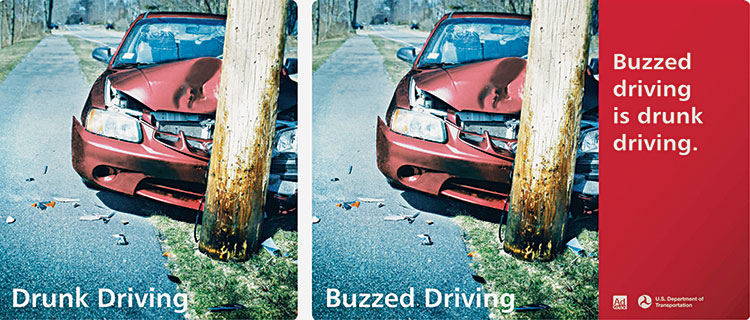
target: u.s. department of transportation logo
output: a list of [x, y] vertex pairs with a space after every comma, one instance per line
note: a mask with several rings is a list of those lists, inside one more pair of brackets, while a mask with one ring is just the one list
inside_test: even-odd
[[652, 304], [652, 298], [648, 295], [644, 295], [646, 294], [642, 295], [638, 298], [638, 304], [640, 307], [644, 309], [648, 309]]

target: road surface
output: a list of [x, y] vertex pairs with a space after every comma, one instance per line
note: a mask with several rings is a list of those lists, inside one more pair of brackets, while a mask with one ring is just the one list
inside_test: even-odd
[[[313, 225], [313, 315], [316, 319], [371, 318], [438, 318], [480, 319], [489, 316], [486, 308], [425, 307], [425, 289], [432, 288], [445, 293], [475, 293], [482, 288], [473, 279], [461, 230], [450, 218], [461, 204], [411, 191], [402, 191], [391, 188], [376, 167], [375, 145], [376, 117], [383, 115], [395, 89], [386, 76], [382, 58], [368, 36], [360, 35], [346, 41], [314, 74], [313, 97], [313, 215], [320, 218], [320, 222]], [[406, 293], [414, 287], [415, 301], [414, 308], [326, 308], [326, 289], [335, 289], [343, 293]], [[346, 210], [335, 205], [341, 201], [357, 201], [358, 197], [383, 198], [385, 206], [380, 208], [376, 203], [362, 203], [360, 207]], [[412, 225], [406, 221], [383, 221], [387, 215], [412, 215], [421, 213]], [[430, 246], [422, 245], [418, 234], [429, 233], [434, 244]], [[426, 220], [434, 221], [433, 225], [427, 225]]]
[[124, 34], [124, 32], [109, 30], [105, 30], [100, 27], [94, 27], [86, 25], [66, 25], [67, 31], [56, 31], [54, 33], [67, 34], [106, 46], [113, 48], [117, 48]]
[[[87, 189], [71, 167], [70, 141], [72, 116], [79, 116], [89, 90], [78, 65], [78, 60], [65, 38], [59, 35], [53, 35], [42, 40], [8, 75], [0, 85], [0, 120], [5, 131], [0, 137], [0, 152], [3, 156], [3, 164], [0, 168], [0, 250], [0, 318], [181, 318], [172, 308], [129, 308], [99, 308], [98, 289], [109, 289], [116, 293], [150, 293], [165, 293], [172, 297], [178, 293], [176, 285], [170, 282], [155, 228], [144, 218], [151, 214], [168, 212], [187, 220], [195, 219], [174, 208], [109, 192]], [[88, 308], [48, 308], [38, 307], [12, 308], [12, 289], [18, 288], [33, 293], [75, 293], [76, 288], [87, 294]], [[30, 205], [35, 202], [52, 200], [52, 197], [79, 198], [81, 206], [76, 208], [70, 203], [60, 203], [43, 211]], [[116, 212], [110, 223], [78, 220], [80, 216]], [[123, 233], [130, 245], [120, 246], [112, 235]], [[10, 215], [16, 220], [11, 224], [4, 223]], [[123, 225], [120, 220], [127, 220], [129, 224]]]
[[403, 26], [383, 25], [369, 25], [370, 30], [363, 32], [358, 32], [364, 34], [368, 32], [379, 35], [394, 41], [410, 46], [416, 47], [417, 49], [421, 49], [426, 40], [429, 35], [429, 31], [413, 30], [407, 29]]

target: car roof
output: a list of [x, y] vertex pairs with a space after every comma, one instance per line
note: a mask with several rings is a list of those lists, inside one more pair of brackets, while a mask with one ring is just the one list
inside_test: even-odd
[[451, 12], [443, 16], [443, 19], [454, 18], [484, 17], [485, 18], [506, 18], [513, 19], [530, 20], [532, 16], [528, 15], [508, 13], [483, 12]]
[[226, 20], [226, 15], [220, 15], [212, 14], [189, 12], [145, 12], [137, 17], [136, 21], [137, 20], [152, 18], [194, 18], [211, 19]]

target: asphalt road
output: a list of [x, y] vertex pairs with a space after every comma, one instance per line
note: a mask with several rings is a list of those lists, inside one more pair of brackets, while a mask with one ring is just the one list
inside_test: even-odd
[[421, 49], [429, 35], [428, 31], [415, 30], [405, 29], [403, 26], [399, 27], [391, 25], [369, 25], [370, 32], [387, 38], [394, 41], [402, 43], [406, 46], [408, 45], [416, 47], [417, 49]]
[[[314, 74], [313, 101], [313, 215], [320, 217], [320, 222], [313, 225], [313, 310], [315, 319], [364, 318], [455, 318], [472, 319], [487, 318], [488, 312], [485, 308], [424, 307], [425, 289], [432, 288], [445, 293], [476, 293], [481, 287], [473, 279], [461, 230], [450, 218], [458, 210], [467, 209], [463, 204], [411, 191], [402, 191], [391, 188], [376, 167], [375, 140], [376, 117], [384, 114], [394, 89], [386, 76], [382, 58], [369, 37], [362, 35], [348, 39]], [[412, 308], [326, 308], [326, 289], [338, 289], [342, 293], [406, 293], [414, 287], [416, 305]], [[374, 203], [362, 203], [360, 207], [347, 211], [335, 205], [342, 201], [355, 201], [358, 197], [383, 198], [385, 206], [380, 208]], [[387, 215], [412, 215], [421, 212], [413, 224], [403, 221], [383, 221]], [[430, 246], [422, 245], [418, 234], [429, 233], [434, 244]], [[434, 225], [426, 225], [426, 220], [434, 220]]]
[[[99, 308], [98, 289], [110, 289], [116, 293], [129, 293], [129, 287], [135, 293], [166, 293], [173, 297], [177, 293], [176, 286], [168, 280], [165, 263], [155, 230], [145, 218], [148, 214], [160, 213], [184, 216], [185, 212], [151, 202], [108, 192], [87, 189], [72, 168], [70, 150], [71, 118], [79, 115], [89, 89], [80, 71], [77, 58], [63, 36], [53, 35], [42, 40], [8, 75], [0, 85], [0, 120], [3, 124], [3, 133], [0, 137], [0, 154], [4, 155], [0, 171], [0, 286], [0, 318], [178, 318], [182, 316], [167, 307], [157, 308]], [[87, 294], [88, 308], [50, 308], [38, 307], [12, 308], [12, 288], [26, 289], [29, 293], [74, 293], [77, 287]], [[43, 211], [30, 206], [34, 202], [51, 200], [54, 196], [80, 199], [81, 206], [76, 208], [70, 203], [60, 203]], [[98, 221], [79, 221], [81, 215], [108, 214], [114, 211], [115, 215], [108, 224]], [[130, 245], [120, 246], [112, 234], [124, 233]], [[9, 215], [17, 220], [11, 224], [4, 223]], [[120, 220], [126, 220], [130, 223], [124, 226]]]
[[124, 34], [123, 32], [109, 30], [105, 30], [101, 28], [84, 25], [66, 25], [67, 31], [56, 31], [56, 33], [65, 33], [71, 35], [93, 42], [101, 44], [103, 46], [108, 46], [114, 49], [118, 46]]

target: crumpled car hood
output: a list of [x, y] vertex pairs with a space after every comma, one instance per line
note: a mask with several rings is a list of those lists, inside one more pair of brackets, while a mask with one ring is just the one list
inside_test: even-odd
[[522, 105], [526, 60], [519, 58], [504, 58], [495, 60], [486, 61], [453, 67], [432, 69], [415, 74], [413, 78], [418, 88], [426, 91], [460, 111], [469, 111], [514, 114], [520, 113]]
[[222, 61], [216, 58], [205, 57], [188, 60], [173, 62], [145, 68], [119, 71], [109, 76], [112, 87], [139, 101], [154, 111], [172, 111], [176, 112], [208, 114], [215, 112], [217, 107], [221, 65]]

